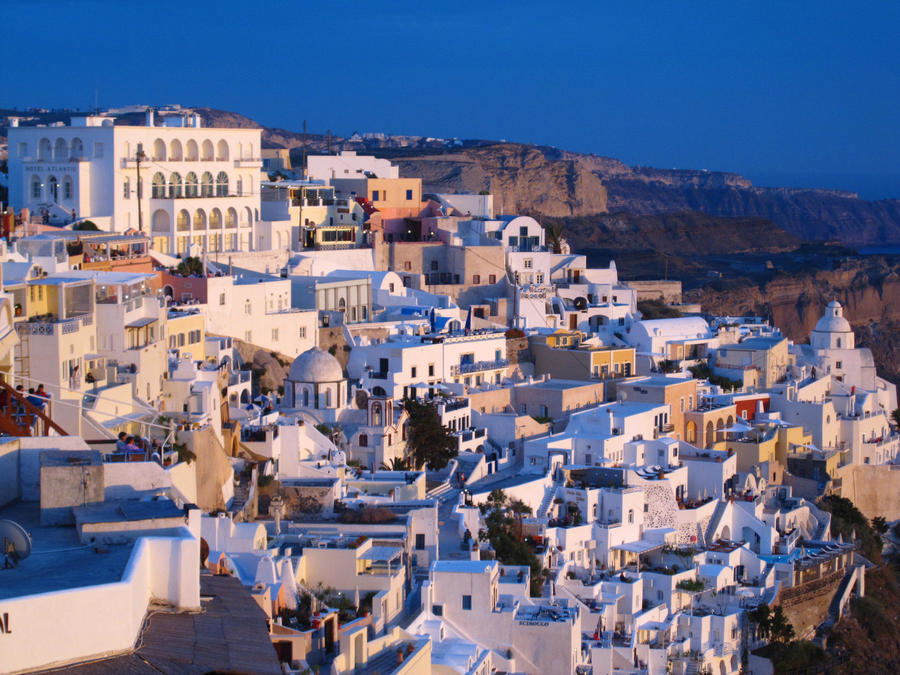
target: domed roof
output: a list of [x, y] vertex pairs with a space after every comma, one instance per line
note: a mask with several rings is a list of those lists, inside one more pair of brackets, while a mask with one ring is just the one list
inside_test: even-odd
[[336, 358], [326, 351], [318, 347], [314, 347], [298, 356], [291, 365], [287, 379], [296, 382], [310, 382], [314, 383], [335, 382], [344, 379], [343, 370]]
[[827, 306], [824, 314], [815, 327], [815, 332], [824, 333], [834, 332], [847, 333], [852, 331], [849, 322], [842, 316], [842, 307], [839, 302], [833, 300]]

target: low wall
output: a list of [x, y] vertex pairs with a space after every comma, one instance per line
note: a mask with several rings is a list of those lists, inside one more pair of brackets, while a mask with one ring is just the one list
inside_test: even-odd
[[890, 465], [849, 465], [838, 469], [839, 487], [835, 485], [835, 492], [841, 496], [851, 500], [858, 509], [869, 519], [882, 515], [889, 521], [900, 519], [900, 470], [900, 466], [892, 469]]
[[117, 582], [68, 590], [24, 596], [0, 602], [0, 611], [8, 615], [10, 632], [0, 638], [0, 661], [5, 672], [12, 673], [89, 659], [132, 649], [139, 635], [150, 598], [166, 600], [179, 608], [198, 609], [200, 604], [198, 563], [199, 559], [199, 542], [186, 528], [181, 538], [142, 538], [135, 546], [121, 581]]

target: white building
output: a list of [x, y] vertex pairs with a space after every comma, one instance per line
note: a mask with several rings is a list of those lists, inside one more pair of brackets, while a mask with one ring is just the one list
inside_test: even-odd
[[[99, 227], [119, 232], [138, 227], [151, 235], [157, 252], [185, 254], [192, 243], [202, 251], [250, 250], [254, 245], [253, 228], [259, 218], [259, 202], [261, 129], [202, 128], [198, 114], [163, 118], [164, 126], [157, 126], [153, 111], [148, 111], [144, 126], [113, 125], [113, 118], [99, 116], [75, 117], [68, 126], [10, 127], [9, 132], [10, 204], [18, 209], [27, 207], [33, 213], [49, 209], [52, 222], [69, 222], [75, 217], [92, 219]], [[143, 153], [140, 163], [141, 192], [138, 188], [138, 153]]]
[[342, 179], [355, 178], [364, 179], [368, 177], [388, 178], [399, 179], [399, 168], [391, 164], [390, 160], [377, 158], [373, 156], [359, 155], [354, 151], [343, 151], [337, 155], [312, 155], [307, 157], [307, 178], [314, 180], [322, 180], [330, 183], [334, 179]]

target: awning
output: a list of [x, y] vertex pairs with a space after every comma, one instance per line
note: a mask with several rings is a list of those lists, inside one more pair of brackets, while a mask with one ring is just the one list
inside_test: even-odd
[[662, 549], [665, 545], [665, 541], [655, 541], [637, 540], [639, 541], [629, 542], [612, 546], [609, 548], [640, 554], [646, 553], [655, 550]]
[[144, 317], [126, 325], [126, 328], [140, 328], [148, 325], [157, 321], [157, 318], [149, 317]]

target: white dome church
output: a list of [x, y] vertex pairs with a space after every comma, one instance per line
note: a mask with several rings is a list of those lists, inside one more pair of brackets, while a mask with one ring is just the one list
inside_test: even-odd
[[337, 410], [345, 407], [347, 399], [347, 382], [343, 374], [343, 370], [336, 358], [326, 351], [318, 347], [314, 347], [298, 356], [294, 361], [284, 382], [285, 402], [288, 408], [305, 408], [319, 410]]
[[841, 304], [834, 299], [827, 306], [824, 314], [817, 323], [811, 334], [810, 344], [814, 350], [842, 349], [855, 349], [855, 343], [854, 333], [848, 321], [844, 318]]

